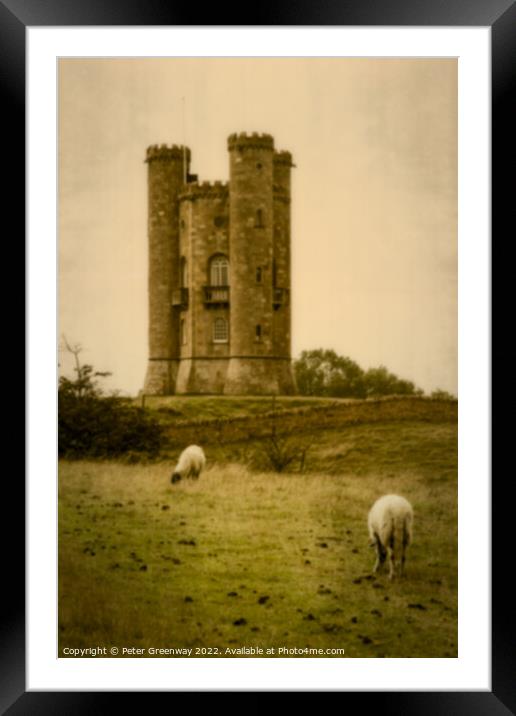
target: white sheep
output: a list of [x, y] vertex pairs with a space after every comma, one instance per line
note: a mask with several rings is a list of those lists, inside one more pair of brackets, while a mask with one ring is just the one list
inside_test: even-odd
[[171, 477], [171, 483], [173, 484], [179, 481], [183, 478], [193, 478], [197, 479], [205, 466], [206, 460], [204, 452], [201, 447], [195, 445], [191, 445], [183, 450], [175, 467]]
[[373, 505], [368, 516], [368, 524], [370, 540], [370, 546], [376, 546], [377, 558], [372, 572], [376, 572], [389, 556], [389, 580], [395, 576], [396, 570], [402, 577], [405, 560], [405, 550], [412, 540], [413, 509], [409, 502], [401, 496], [391, 494], [380, 497]]

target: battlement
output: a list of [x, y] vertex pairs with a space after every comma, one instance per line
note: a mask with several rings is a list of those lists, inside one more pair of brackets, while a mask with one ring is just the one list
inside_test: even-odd
[[231, 134], [228, 138], [228, 150], [230, 151], [235, 149], [242, 150], [247, 148], [262, 149], [273, 151], [274, 147], [274, 141], [272, 135], [258, 132], [248, 133], [243, 132]]
[[184, 191], [179, 196], [179, 200], [194, 200], [200, 198], [216, 198], [225, 197], [228, 195], [229, 187], [229, 183], [220, 181], [208, 182], [210, 181], [205, 181], [201, 182], [193, 182], [187, 185]]
[[[292, 155], [287, 151], [275, 151], [273, 135], [259, 132], [228, 132], [226, 159], [230, 173], [203, 174], [201, 165], [190, 170], [190, 148], [178, 144], [155, 144], [142, 149], [148, 168], [141, 171], [147, 175], [148, 305], [148, 334], [149, 356], [144, 392], [149, 395], [196, 394], [259, 395], [294, 394], [296, 389], [291, 364], [291, 181]], [[218, 175], [226, 180], [213, 180]]]
[[162, 144], [160, 145], [150, 145], [147, 149], [145, 162], [150, 162], [155, 160], [166, 161], [182, 161], [185, 155], [187, 160], [189, 163], [191, 156], [191, 152], [189, 148], [182, 145], [172, 145]]
[[292, 167], [294, 166], [292, 159], [292, 154], [288, 151], [281, 151], [275, 150], [274, 154], [273, 159], [274, 164], [280, 164]]

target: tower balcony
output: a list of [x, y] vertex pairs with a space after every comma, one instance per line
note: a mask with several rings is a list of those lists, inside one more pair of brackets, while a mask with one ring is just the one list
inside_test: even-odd
[[273, 290], [273, 307], [275, 310], [283, 306], [288, 305], [289, 297], [289, 289], [284, 288], [280, 288], [274, 287]]
[[204, 295], [204, 304], [207, 306], [225, 306], [229, 305], [229, 286], [214, 286], [208, 285], [203, 287]]
[[172, 295], [172, 307], [178, 307], [184, 309], [188, 308], [189, 298], [189, 291], [187, 287], [183, 287], [173, 290]]

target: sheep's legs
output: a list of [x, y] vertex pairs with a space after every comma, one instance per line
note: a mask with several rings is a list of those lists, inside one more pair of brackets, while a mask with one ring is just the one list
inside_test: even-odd
[[391, 548], [389, 548], [389, 580], [392, 580], [395, 574], [395, 559], [394, 550]]
[[400, 569], [400, 576], [403, 576], [405, 564], [406, 550], [409, 543], [410, 537], [410, 533], [405, 524], [403, 538], [402, 549]]
[[376, 562], [373, 568], [373, 573], [376, 573], [381, 566], [382, 566], [385, 561], [386, 557], [386, 551], [377, 535], [375, 535], [376, 545], [376, 551], [377, 557]]
[[372, 571], [375, 573], [377, 572], [380, 566], [381, 562], [379, 555], [377, 551], [377, 558]]

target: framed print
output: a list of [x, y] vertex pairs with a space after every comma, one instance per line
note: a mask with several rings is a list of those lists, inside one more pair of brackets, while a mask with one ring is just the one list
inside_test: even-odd
[[[28, 421], [26, 654], [19, 597], [7, 622], [10, 676], [3, 692], [10, 714], [52, 703], [65, 712], [106, 708], [96, 691], [343, 691], [346, 698], [380, 698], [391, 711], [504, 713], [512, 707], [504, 589], [490, 590], [490, 522], [493, 518], [493, 554], [506, 554], [505, 485], [490, 479], [489, 282], [489, 52], [492, 63], [493, 137], [503, 130], [510, 63], [505, 52], [511, 9], [489, 18], [424, 14], [407, 18], [399, 6], [391, 17], [328, 18], [321, 27], [309, 16], [271, 26], [184, 26], [163, 16], [157, 28], [151, 5], [148, 17], [68, 6], [61, 22], [35, 8], [5, 11], [13, 69], [7, 89], [15, 115], [24, 78], [20, 63], [27, 42]], [[376, 497], [403, 493], [413, 505], [391, 499], [385, 508], [402, 531], [381, 537], [385, 515]], [[86, 396], [95, 412], [90, 425], [72, 400]], [[58, 461], [56, 415], [58, 386], [60, 416], [71, 410], [66, 427], [60, 418]], [[115, 441], [134, 419], [130, 448]], [[505, 161], [503, 149], [493, 145], [494, 171]]]

